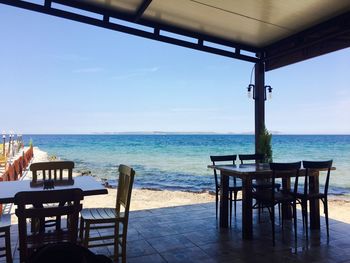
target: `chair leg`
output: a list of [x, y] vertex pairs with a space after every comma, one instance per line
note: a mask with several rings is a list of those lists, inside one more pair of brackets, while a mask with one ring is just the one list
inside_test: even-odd
[[[114, 234], [114, 262], [118, 262], [119, 260], [119, 224], [121, 223], [117, 222], [115, 223]], [[123, 247], [122, 250], [122, 259], [124, 262], [123, 257], [124, 259], [123, 251]], [[124, 226], [122, 227], [124, 228]], [[124, 229], [123, 230], [124, 233]], [[123, 236], [122, 238], [124, 238]]]
[[305, 222], [306, 240], [308, 241], [308, 221], [307, 206], [307, 201], [303, 201], [302, 209], [303, 211]]
[[218, 191], [216, 191], [216, 219], [218, 219]]
[[272, 230], [273, 246], [275, 246], [275, 210], [273, 205], [271, 208], [271, 216]]
[[295, 241], [295, 245], [297, 245], [297, 212], [296, 205], [296, 201], [294, 201], [293, 204], [293, 212], [294, 228], [294, 233]]
[[85, 230], [84, 228], [85, 232], [83, 242], [83, 246], [87, 248], [88, 248], [89, 238], [90, 228], [90, 224], [91, 223], [87, 222], [85, 224]]
[[326, 198], [324, 201], [324, 209], [326, 224], [327, 236], [327, 240], [329, 240], [329, 226], [328, 211], [328, 203]]
[[230, 207], [230, 219], [229, 217], [230, 223], [230, 228], [232, 224], [232, 193], [233, 192], [229, 191], [229, 195]]
[[84, 225], [84, 221], [82, 217], [80, 219], [79, 237], [81, 244], [83, 241], [83, 237]]
[[[282, 204], [278, 203], [278, 212], [279, 218], [279, 222], [281, 222], [281, 205]], [[282, 222], [283, 224], [283, 219]]]
[[123, 235], [122, 239], [123, 237], [122, 244], [122, 263], [126, 263], [126, 248], [127, 242], [126, 244], [127, 234], [127, 225], [126, 227], [123, 223]]
[[10, 229], [7, 229], [5, 232], [5, 238], [6, 254], [6, 259], [7, 263], [12, 263], [12, 255], [11, 248], [10, 233]]
[[234, 215], [236, 218], [236, 209], [237, 211], [236, 207], [237, 197], [238, 192], [236, 190], [234, 193]]

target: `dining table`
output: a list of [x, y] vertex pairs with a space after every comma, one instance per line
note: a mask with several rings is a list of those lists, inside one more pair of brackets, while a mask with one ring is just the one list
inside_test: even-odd
[[[4, 181], [0, 183], [0, 203], [13, 203], [15, 196], [18, 192], [29, 191], [33, 192], [36, 191], [51, 191], [49, 190], [44, 190], [42, 186], [40, 187], [31, 185], [31, 180], [18, 180], [16, 181]], [[73, 183], [65, 185], [58, 185], [54, 187], [54, 190], [78, 188], [82, 190], [84, 196], [88, 196], [106, 194], [108, 193], [107, 189], [101, 183], [96, 180], [91, 176], [79, 176], [75, 177]]]
[[[272, 177], [272, 171], [268, 163], [258, 163], [256, 164], [224, 165], [208, 165], [208, 168], [220, 171], [221, 186], [220, 197], [220, 203], [219, 224], [220, 228], [227, 228], [229, 220], [228, 214], [229, 201], [228, 197], [229, 193], [229, 178], [235, 177], [242, 180], [242, 239], [253, 239], [253, 211], [252, 184], [253, 180], [267, 179]], [[318, 200], [311, 200], [309, 205], [310, 207], [310, 229], [320, 229], [320, 209]], [[319, 177], [320, 171], [312, 170], [310, 176], [309, 189], [310, 193], [319, 193]], [[282, 189], [290, 189], [291, 178], [292, 174], [285, 173], [276, 176], [282, 178]], [[284, 220], [292, 217], [291, 209], [287, 206], [282, 206], [282, 216]], [[305, 176], [305, 169], [301, 168], [298, 176]], [[336, 168], [332, 167], [332, 171]]]

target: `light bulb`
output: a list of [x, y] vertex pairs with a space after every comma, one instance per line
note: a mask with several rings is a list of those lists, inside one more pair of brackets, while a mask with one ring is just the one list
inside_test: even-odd
[[250, 100], [252, 96], [251, 91], [252, 90], [248, 90], [247, 95]]

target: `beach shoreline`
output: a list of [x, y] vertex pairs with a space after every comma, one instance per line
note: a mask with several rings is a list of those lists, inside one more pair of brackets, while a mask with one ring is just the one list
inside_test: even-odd
[[[174, 191], [158, 189], [146, 189], [134, 188], [132, 195], [131, 210], [135, 211], [138, 210], [142, 210], [155, 209], [165, 207], [169, 207], [182, 206], [205, 203], [212, 203], [215, 207], [215, 195], [207, 191], [203, 192], [183, 191]], [[329, 196], [329, 217], [332, 219], [348, 223], [350, 223], [350, 201], [348, 198], [339, 196]], [[90, 197], [86, 197], [83, 202], [83, 206], [88, 208], [91, 207], [114, 207], [116, 198], [116, 189], [112, 188], [108, 188], [108, 195], [102, 195]], [[49, 154], [41, 150], [37, 147], [34, 147], [34, 162], [48, 161], [50, 158]], [[78, 173], [74, 173], [74, 176], [85, 176]], [[320, 205], [321, 209], [321, 213], [323, 213], [322, 205]], [[30, 173], [28, 173], [28, 180], [30, 177]], [[100, 183], [103, 183], [102, 179]]]

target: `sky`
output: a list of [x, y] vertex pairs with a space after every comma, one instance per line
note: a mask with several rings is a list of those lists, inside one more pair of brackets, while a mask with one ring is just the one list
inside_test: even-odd
[[[0, 131], [28, 134], [61, 134], [119, 132], [190, 132], [245, 133], [254, 131], [254, 100], [247, 98], [247, 89], [253, 64], [113, 31], [21, 9], [0, 5], [0, 94], [2, 113]], [[349, 86], [350, 48], [265, 73], [265, 84], [273, 87], [273, 99], [266, 101], [266, 126], [270, 131], [291, 134], [350, 134], [350, 90]]]

